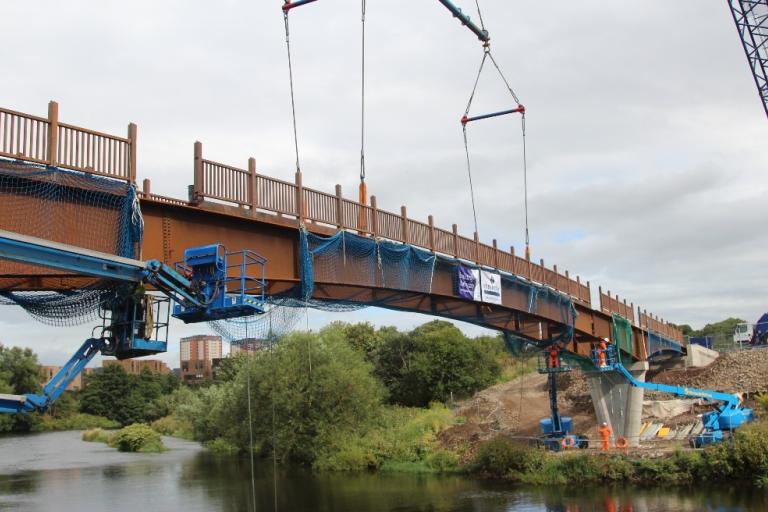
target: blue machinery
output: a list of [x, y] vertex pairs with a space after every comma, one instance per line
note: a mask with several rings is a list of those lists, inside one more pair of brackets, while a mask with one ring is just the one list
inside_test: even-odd
[[[0, 258], [21, 263], [48, 267], [87, 276], [109, 279], [118, 283], [110, 300], [104, 306], [101, 335], [87, 340], [61, 369], [44, 387], [41, 394], [14, 395], [0, 394], [0, 413], [44, 411], [54, 402], [97, 353], [124, 359], [165, 352], [167, 348], [167, 337], [171, 299], [175, 302], [173, 316], [189, 323], [256, 315], [264, 312], [265, 294], [265, 258], [252, 251], [227, 252], [220, 243], [185, 250], [183, 263], [177, 264], [175, 269], [157, 260], [144, 262], [0, 230]], [[150, 285], [163, 295], [159, 296], [146, 294], [145, 285]]]
[[553, 451], [559, 451], [563, 445], [565, 439], [568, 438], [569, 446], [573, 448], [588, 448], [588, 440], [582, 436], [573, 434], [573, 422], [571, 417], [561, 415], [558, 408], [557, 379], [557, 374], [571, 371], [572, 367], [568, 361], [562, 357], [562, 352], [556, 348], [557, 365], [551, 364], [550, 357], [540, 352], [538, 356], [538, 373], [548, 374], [548, 383], [550, 410], [550, 417], [541, 419], [540, 424], [542, 436], [537, 443]]
[[737, 428], [753, 419], [753, 411], [748, 408], [741, 407], [740, 399], [736, 395], [715, 391], [639, 381], [618, 360], [614, 345], [609, 345], [605, 350], [605, 360], [602, 366], [599, 356], [600, 349], [593, 350], [592, 358], [598, 371], [603, 372], [617, 372], [625, 378], [631, 386], [674, 395], [682, 397], [699, 398], [709, 402], [720, 402], [715, 410], [704, 414], [702, 418], [704, 429], [701, 434], [692, 439], [692, 444], [695, 448], [723, 440], [726, 432], [730, 433]]

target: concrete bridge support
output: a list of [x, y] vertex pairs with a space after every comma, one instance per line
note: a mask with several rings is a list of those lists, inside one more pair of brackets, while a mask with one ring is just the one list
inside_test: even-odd
[[[595, 372], [588, 375], [592, 400], [594, 405], [598, 423], [607, 422], [611, 427], [614, 437], [626, 437], [631, 448], [639, 445], [639, 441], [644, 393], [643, 389], [630, 386], [626, 379], [616, 372]], [[641, 361], [626, 367], [632, 375], [640, 381], [644, 381], [649, 366], [646, 361]]]

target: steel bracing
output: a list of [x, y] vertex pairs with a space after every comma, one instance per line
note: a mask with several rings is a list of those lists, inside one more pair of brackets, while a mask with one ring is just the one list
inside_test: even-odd
[[728, 0], [729, 5], [741, 39], [743, 47], [749, 62], [758, 91], [762, 101], [765, 113], [768, 117], [768, 0]]

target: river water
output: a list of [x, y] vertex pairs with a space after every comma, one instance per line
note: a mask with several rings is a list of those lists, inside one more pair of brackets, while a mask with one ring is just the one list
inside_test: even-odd
[[748, 488], [713, 488], [705, 483], [693, 489], [583, 488], [522, 488], [503, 483], [462, 478], [399, 474], [330, 474], [316, 475], [301, 471], [279, 471], [275, 480], [269, 461], [257, 460], [257, 471], [252, 484], [248, 458], [213, 455], [201, 450], [198, 444], [167, 438], [163, 439], [169, 450], [161, 454], [123, 454], [100, 443], [81, 442], [79, 432], [58, 432], [0, 438], [0, 510], [75, 512], [90, 511], [128, 512], [261, 511], [413, 512], [464, 511], [482, 512], [513, 511], [537, 512], [541, 511], [580, 512], [768, 511], [768, 493]]

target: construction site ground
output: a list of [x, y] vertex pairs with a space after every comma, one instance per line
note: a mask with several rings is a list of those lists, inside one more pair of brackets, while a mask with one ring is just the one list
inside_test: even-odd
[[[476, 393], [473, 397], [455, 404], [455, 413], [464, 420], [439, 434], [439, 440], [443, 446], [461, 452], [465, 461], [471, 459], [479, 444], [500, 435], [524, 443], [533, 442], [540, 434], [539, 420], [550, 416], [547, 375], [533, 372], [508, 382], [498, 384]], [[747, 393], [747, 406], [754, 406], [753, 395], [768, 390], [768, 349], [757, 349], [723, 354], [706, 368], [675, 369], [648, 371], [648, 381], [736, 393]], [[593, 440], [598, 439], [596, 419], [586, 375], [579, 370], [557, 375], [559, 396], [558, 404], [561, 415], [573, 417], [574, 432]], [[641, 443], [641, 448], [631, 450], [646, 456], [661, 455], [669, 451], [688, 447], [684, 441], [655, 439]], [[699, 405], [684, 413], [673, 417], [662, 418], [644, 417], [644, 421], [662, 421], [666, 426], [675, 427], [697, 421], [697, 415], [710, 409], [707, 405]], [[646, 392], [645, 400], [668, 400], [676, 398], [665, 394]]]

